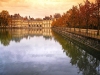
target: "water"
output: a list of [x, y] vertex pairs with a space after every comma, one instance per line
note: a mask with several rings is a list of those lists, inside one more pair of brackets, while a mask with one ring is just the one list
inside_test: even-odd
[[8, 30], [6, 30], [4, 29], [0, 30], [0, 75], [100, 75], [100, 56], [99, 58], [100, 52], [94, 51], [92, 49], [77, 42], [72, 42], [71, 40], [62, 38], [61, 36], [55, 33], [50, 29], [16, 29]]

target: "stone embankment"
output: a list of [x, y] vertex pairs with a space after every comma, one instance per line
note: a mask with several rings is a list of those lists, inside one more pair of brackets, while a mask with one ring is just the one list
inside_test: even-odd
[[88, 29], [88, 33], [86, 33], [86, 29], [82, 29], [74, 28], [76, 29], [72, 28], [60, 27], [54, 27], [52, 28], [53, 30], [54, 31], [66, 38], [67, 37], [79, 42], [86, 45], [99, 51], [100, 51], [100, 35], [97, 35], [97, 30]]

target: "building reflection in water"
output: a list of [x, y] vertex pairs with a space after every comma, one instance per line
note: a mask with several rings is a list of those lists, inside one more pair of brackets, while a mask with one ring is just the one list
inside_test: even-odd
[[36, 29], [0, 29], [0, 38], [1, 44], [3, 44], [5, 46], [9, 45], [10, 41], [20, 42], [22, 40], [20, 39], [26, 38], [27, 40], [28, 37], [41, 36], [42, 36], [46, 39], [52, 38], [52, 32], [51, 28], [47, 28], [43, 29], [38, 28]]

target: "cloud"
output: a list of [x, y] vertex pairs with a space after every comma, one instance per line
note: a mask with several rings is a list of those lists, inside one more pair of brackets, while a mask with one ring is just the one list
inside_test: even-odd
[[0, 2], [8, 2], [12, 0], [10, 0], [0, 0]]
[[[61, 13], [61, 15], [64, 11], [65, 12], [73, 6], [71, 5], [78, 5], [76, 4], [81, 3], [84, 1], [82, 0], [0, 0], [0, 10], [8, 10], [10, 14], [19, 13], [23, 16], [29, 16], [29, 15], [33, 17], [44, 17], [46, 15], [52, 15], [56, 13]], [[93, 0], [89, 0], [91, 1]]]

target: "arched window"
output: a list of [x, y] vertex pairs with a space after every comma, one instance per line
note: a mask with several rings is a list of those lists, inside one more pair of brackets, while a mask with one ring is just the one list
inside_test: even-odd
[[42, 25], [38, 26], [41, 27], [41, 26]]

